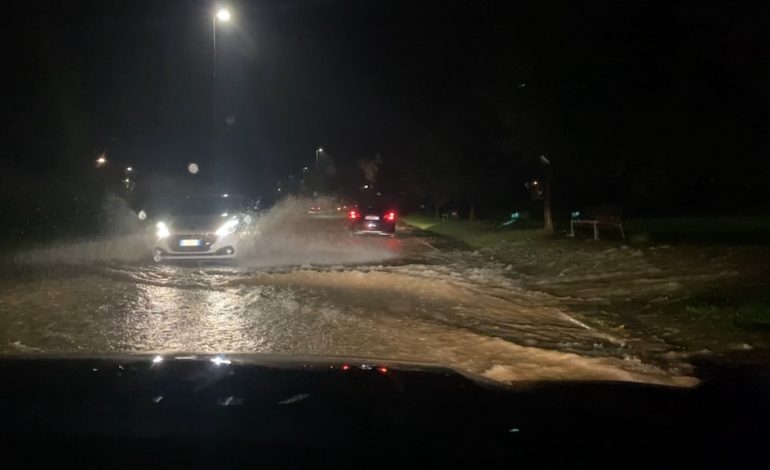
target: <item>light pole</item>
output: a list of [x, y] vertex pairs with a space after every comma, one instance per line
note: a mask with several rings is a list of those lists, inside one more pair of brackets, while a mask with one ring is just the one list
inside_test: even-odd
[[548, 233], [553, 233], [553, 227], [551, 205], [551, 192], [552, 170], [551, 161], [544, 155], [539, 156], [540, 163], [544, 165], [545, 169], [542, 188], [544, 213], [544, 230]]
[[[217, 78], [217, 22], [228, 23], [231, 19], [231, 14], [229, 10], [225, 8], [220, 8], [211, 12], [212, 30], [212, 71], [211, 94], [211, 109], [212, 129], [211, 150], [212, 156], [216, 156], [220, 149], [220, 134], [217, 103], [219, 96]], [[198, 169], [197, 165], [195, 165], [195, 171], [192, 170], [192, 163], [188, 168], [191, 174], [196, 174]]]
[[319, 161], [319, 154], [322, 153], [323, 153], [323, 148], [320, 147], [316, 149], [315, 154], [315, 163], [316, 169], [318, 169]]
[[220, 8], [212, 17], [212, 48], [213, 52], [212, 63], [212, 72], [214, 79], [216, 76], [217, 63], [216, 58], [216, 40], [217, 22], [220, 21], [226, 23], [230, 21], [231, 15], [228, 9], [224, 8]]
[[226, 23], [230, 21], [231, 15], [229, 11], [225, 8], [219, 8], [212, 16], [212, 118], [215, 126], [216, 126], [217, 116], [216, 102], [217, 96], [216, 85], [217, 69], [217, 46], [216, 42], [217, 32], [217, 22], [221, 22]]

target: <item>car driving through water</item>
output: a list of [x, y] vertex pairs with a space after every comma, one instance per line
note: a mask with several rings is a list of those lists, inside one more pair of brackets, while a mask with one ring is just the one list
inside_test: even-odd
[[258, 205], [253, 199], [240, 195], [225, 194], [188, 195], [177, 200], [166, 210], [159, 210], [158, 217], [153, 220], [152, 253], [154, 261], [174, 260], [233, 259], [239, 255], [239, 242], [252, 229], [257, 213]]
[[389, 205], [380, 201], [375, 202], [359, 204], [358, 207], [348, 210], [349, 230], [352, 235], [362, 235], [369, 234], [391, 236], [395, 235], [397, 215], [396, 210]]

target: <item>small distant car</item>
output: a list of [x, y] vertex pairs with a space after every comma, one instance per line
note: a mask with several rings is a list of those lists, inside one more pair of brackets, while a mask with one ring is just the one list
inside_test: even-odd
[[154, 234], [152, 246], [153, 259], [157, 262], [168, 260], [201, 260], [205, 259], [224, 260], [236, 258], [239, 253], [239, 242], [255, 221], [258, 204], [249, 198], [240, 195], [218, 194], [188, 196], [175, 202], [154, 221]]
[[355, 235], [372, 234], [387, 236], [394, 236], [397, 223], [397, 213], [395, 209], [387, 205], [381, 204], [374, 205], [359, 205], [358, 207], [349, 209], [348, 213], [349, 227], [350, 233]]

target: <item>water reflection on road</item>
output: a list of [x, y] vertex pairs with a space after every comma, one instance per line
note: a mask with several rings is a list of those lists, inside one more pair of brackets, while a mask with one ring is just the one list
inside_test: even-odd
[[609, 379], [688, 383], [677, 371], [665, 371], [631, 358], [621, 341], [577, 322], [545, 294], [522, 289], [497, 266], [459, 261], [407, 230], [397, 238], [308, 238], [307, 233], [276, 240], [241, 265], [157, 265], [144, 261], [96, 263], [58, 263], [15, 265], [12, 274], [0, 279], [0, 350], [5, 353], [50, 352], [133, 352], [164, 351], [269, 353], [335, 355], [423, 361], [450, 365], [501, 380], [553, 378]]

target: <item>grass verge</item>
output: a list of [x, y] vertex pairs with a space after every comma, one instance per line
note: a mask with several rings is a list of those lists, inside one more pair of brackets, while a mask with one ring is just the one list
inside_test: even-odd
[[434, 218], [422, 216], [407, 216], [402, 219], [408, 224], [446, 237], [450, 237], [461, 241], [474, 248], [483, 248], [494, 245], [500, 242], [539, 242], [545, 240], [547, 237], [542, 230], [531, 225], [504, 226], [499, 222], [487, 220], [479, 220], [471, 221], [465, 220], [446, 222]]
[[[569, 307], [607, 325], [635, 325], [635, 329], [684, 347], [690, 351], [708, 349], [715, 351], [733, 349], [746, 343], [762, 347], [770, 342], [770, 290], [767, 266], [770, 261], [770, 236], [761, 243], [756, 243], [765, 226], [770, 231], [770, 223], [763, 217], [656, 219], [635, 219], [627, 222], [630, 233], [651, 235], [647, 240], [615, 241], [606, 236], [598, 242], [586, 241], [591, 235], [581, 234], [573, 240], [563, 238], [563, 227], [553, 236], [546, 236], [540, 227], [522, 225], [503, 226], [498, 222], [481, 220], [444, 222], [430, 217], [411, 216], [405, 218], [405, 222], [434, 234], [461, 241], [474, 249], [485, 249], [499, 261], [510, 263], [515, 272], [526, 275], [526, 284], [562, 298], [579, 300]], [[718, 283], [709, 280], [721, 272], [738, 273]]]

